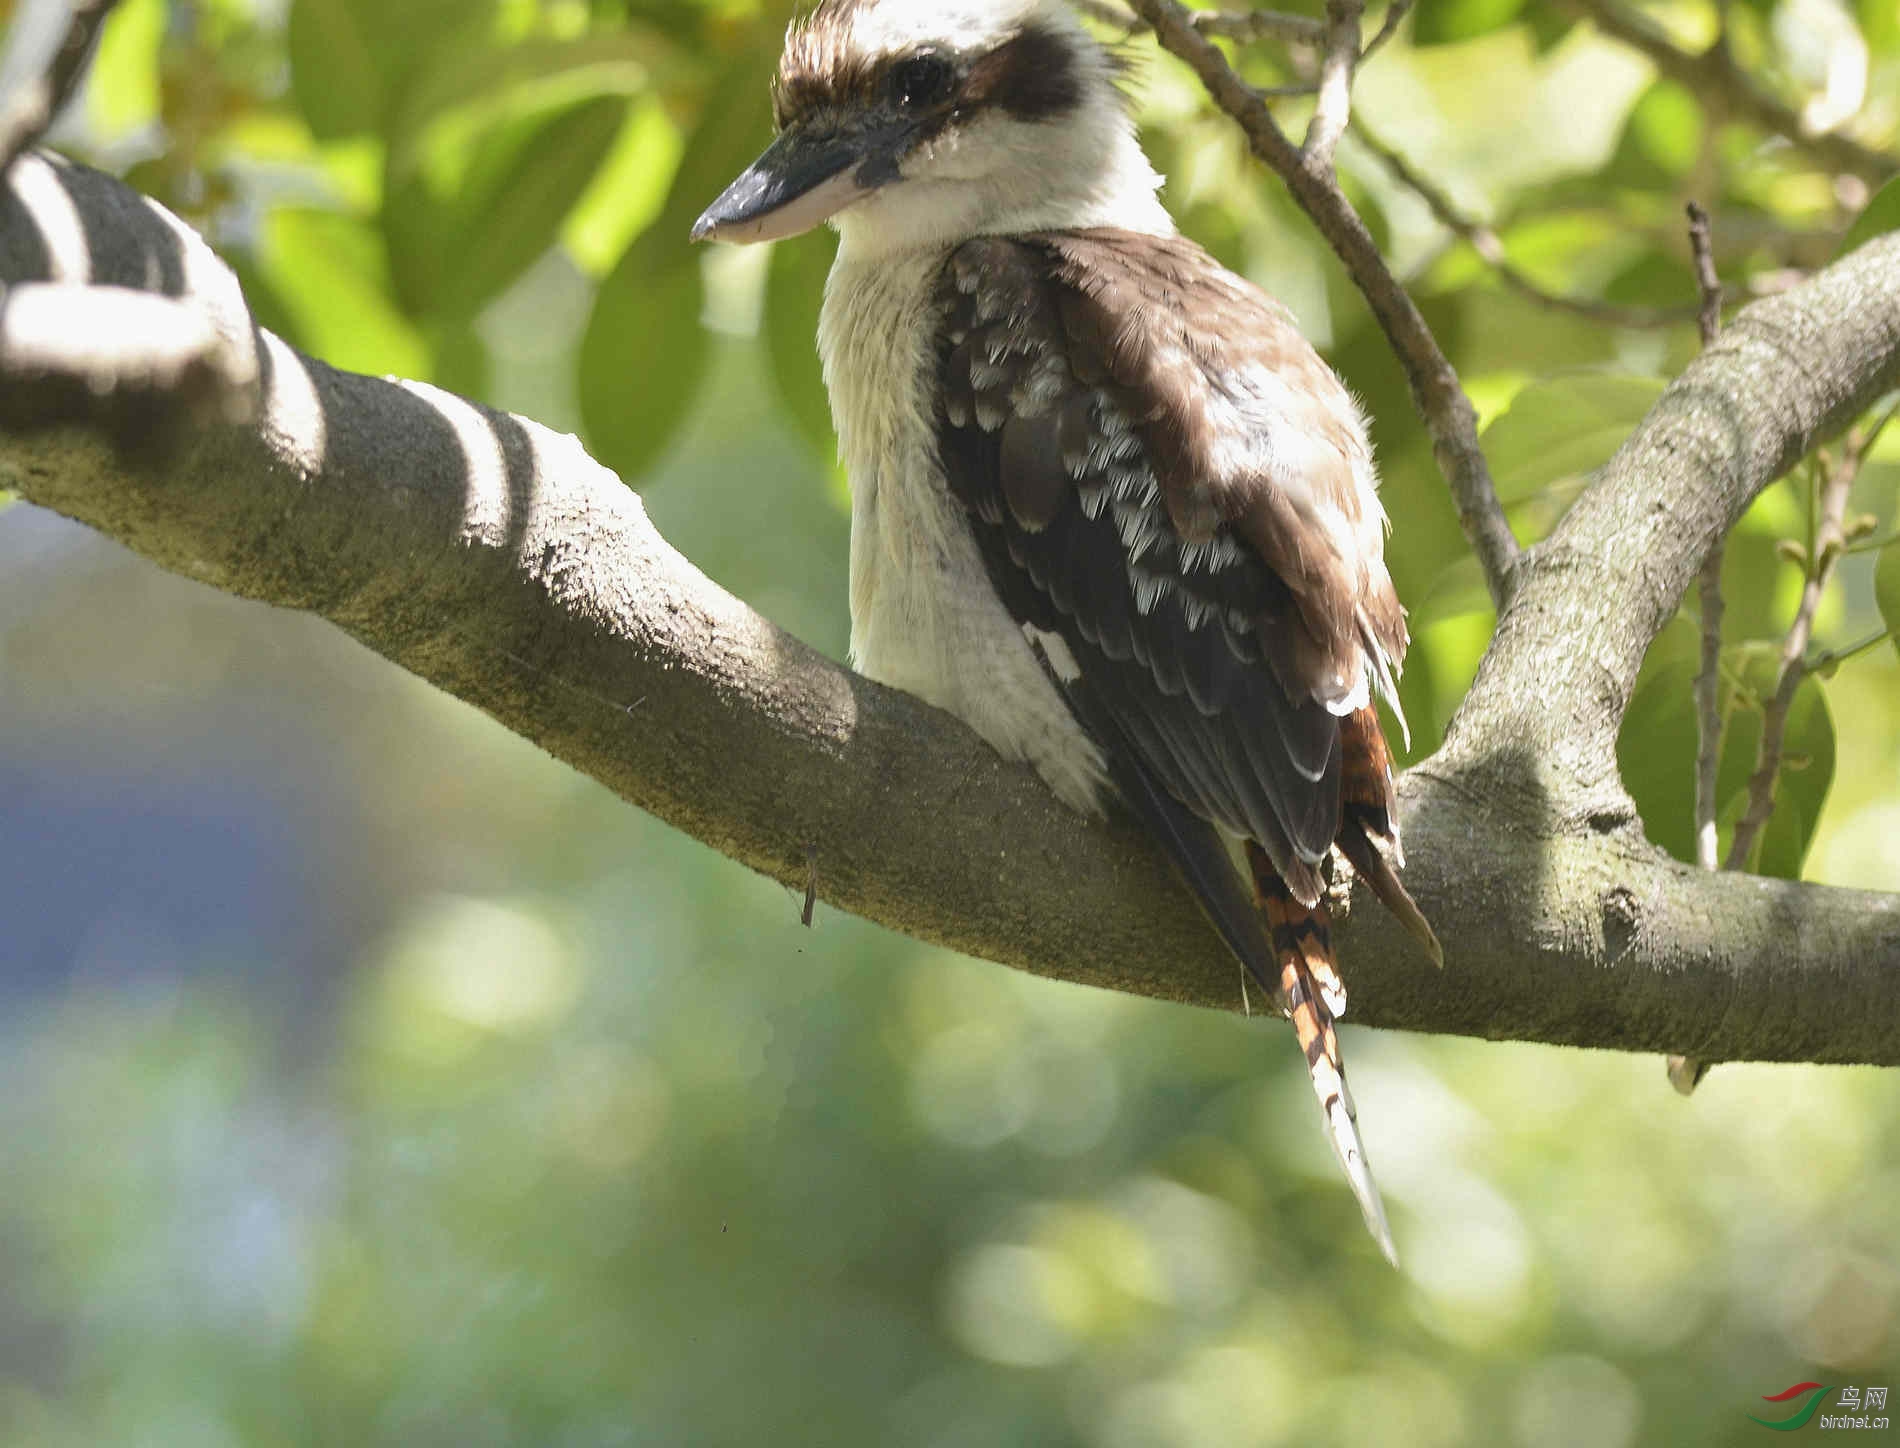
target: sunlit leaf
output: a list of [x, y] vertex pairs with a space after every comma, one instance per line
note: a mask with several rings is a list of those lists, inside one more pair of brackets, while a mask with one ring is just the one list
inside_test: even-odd
[[1667, 79], [1656, 81], [1644, 92], [1630, 112], [1618, 150], [1611, 163], [1620, 182], [1666, 187], [1680, 181], [1697, 162], [1703, 145], [1705, 118], [1701, 104], [1687, 88]]
[[409, 149], [419, 143], [432, 125], [451, 115], [469, 133], [504, 122], [509, 114], [527, 109], [558, 110], [588, 98], [607, 95], [636, 96], [650, 88], [657, 66], [663, 66], [672, 84], [678, 85], [686, 68], [665, 41], [649, 30], [616, 28], [591, 31], [569, 40], [539, 39], [499, 46], [486, 38], [451, 50], [422, 67], [414, 85], [395, 100], [389, 122], [389, 139], [399, 167], [407, 164]]
[[1842, 241], [1839, 254], [1850, 252], [1876, 237], [1900, 228], [1900, 177], [1896, 177], [1882, 186], [1852, 223]]
[[340, 213], [306, 208], [278, 208], [265, 218], [260, 263], [291, 323], [290, 340], [333, 365], [355, 371], [427, 378], [431, 369], [427, 345], [396, 306], [390, 292], [387, 261], [379, 235], [362, 221]]
[[605, 275], [633, 241], [658, 216], [683, 152], [684, 140], [657, 98], [648, 97], [634, 104], [620, 132], [585, 193], [573, 207], [562, 230], [562, 243], [584, 271], [598, 278]]
[[1488, 34], [1513, 22], [1524, 8], [1524, 0], [1430, 0], [1417, 9], [1412, 41], [1417, 45], [1424, 46], [1468, 40]]
[[816, 236], [795, 239], [775, 245], [768, 272], [763, 324], [777, 392], [789, 416], [819, 456], [827, 461], [836, 454], [836, 442], [816, 349], [816, 330], [826, 279], [836, 248], [835, 236], [827, 230]]
[[288, 22], [288, 41], [293, 95], [313, 134], [325, 141], [381, 129], [418, 57], [432, 55], [459, 28], [479, 29], [492, 6], [482, 0], [292, 0]]
[[698, 255], [689, 239], [692, 220], [753, 157], [769, 137], [765, 84], [772, 58], [762, 53], [749, 65], [738, 65], [709, 93], [660, 215], [602, 282], [580, 352], [580, 403], [589, 443], [597, 456], [631, 482], [661, 455], [686, 416], [704, 373], [711, 343], [699, 320], [703, 298]]
[[1662, 379], [1609, 373], [1575, 373], [1534, 383], [1519, 392], [1506, 412], [1486, 429], [1481, 440], [1502, 497], [1506, 502], [1524, 499], [1557, 482], [1580, 477], [1605, 463], [1652, 407], [1664, 388]]
[[1894, 542], [1881, 549], [1877, 557], [1874, 579], [1876, 602], [1883, 621], [1893, 636], [1895, 647], [1900, 650], [1900, 542]]
[[88, 80], [87, 102], [91, 120], [105, 138], [116, 139], [158, 119], [160, 94], [159, 62], [166, 21], [165, 0], [128, 0], [113, 11], [102, 30]]
[[467, 320], [508, 286], [556, 240], [567, 214], [589, 185], [621, 126], [626, 103], [616, 96], [603, 96], [574, 106], [550, 118], [532, 117], [504, 128], [510, 134], [484, 137], [458, 191], [446, 197], [435, 195], [429, 177], [420, 170], [391, 185], [383, 213], [393, 268], [404, 303], [417, 314]]
[[1888, 0], [1855, 0], [1855, 12], [1861, 30], [1870, 48], [1876, 56], [1889, 55], [1900, 49], [1900, 9]]
[[386, 75], [363, 12], [370, 8], [363, 0], [292, 0], [288, 24], [292, 84], [297, 103], [313, 133], [321, 139], [340, 138], [378, 127], [386, 100]]

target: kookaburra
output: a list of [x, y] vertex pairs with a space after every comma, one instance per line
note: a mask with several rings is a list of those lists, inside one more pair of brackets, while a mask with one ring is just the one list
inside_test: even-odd
[[1280, 306], [1176, 233], [1118, 83], [1125, 66], [1060, 0], [824, 0], [790, 31], [773, 89], [778, 138], [701, 216], [694, 237], [749, 242], [788, 237], [829, 221], [840, 235], [817, 343], [852, 492], [850, 595], [853, 661], [862, 672], [958, 714], [1005, 757], [1029, 762], [1070, 807], [1095, 815], [1119, 800], [1152, 831], [1241, 963], [1291, 1017], [1341, 1163], [1373, 1234], [1389, 1257], [1393, 1245], [1357, 1131], [1333, 1024], [1345, 1000], [1331, 945], [1321, 866], [1336, 847], [1436, 957], [1436, 942], [1394, 873], [1400, 857], [1389, 755], [1371, 693], [1392, 702], [1407, 631], [1382, 555], [1385, 525], [1365, 422], [1353, 399]]

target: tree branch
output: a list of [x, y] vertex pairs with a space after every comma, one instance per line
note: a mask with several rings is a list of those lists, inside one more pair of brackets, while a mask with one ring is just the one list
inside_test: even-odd
[[[1697, 750], [1693, 809], [1697, 865], [1704, 870], [1718, 870], [1717, 791], [1722, 733], [1720, 702], [1720, 673], [1725, 605], [1722, 591], [1725, 539], [1717, 540], [1699, 569], [1697, 582], [1700, 611], [1700, 645], [1698, 671], [1692, 688], [1697, 712]], [[1698, 331], [1703, 348], [1712, 344], [1720, 332], [1723, 291], [1715, 263], [1710, 217], [1704, 208], [1692, 200], [1686, 204], [1693, 268], [1699, 294]], [[1666, 1059], [1666, 1076], [1681, 1095], [1690, 1095], [1709, 1070], [1709, 1062], [1674, 1053]]]
[[1726, 43], [1720, 40], [1700, 53], [1679, 48], [1663, 29], [1643, 14], [1627, 9], [1616, 0], [1559, 0], [1561, 7], [1592, 22], [1601, 32], [1646, 55], [1663, 75], [1678, 82], [1730, 117], [1747, 121], [1786, 139], [1824, 166], [1878, 183], [1900, 172], [1900, 158], [1836, 132], [1812, 133], [1797, 112], [1783, 103], [1736, 63]]
[[1239, 124], [1255, 155], [1279, 175], [1297, 204], [1309, 215], [1367, 301], [1405, 371], [1416, 408], [1433, 442], [1435, 457], [1450, 487], [1463, 529], [1482, 567], [1493, 600], [1501, 610], [1511, 591], [1519, 547], [1499, 500], [1477, 437], [1476, 411], [1418, 308], [1391, 273], [1365, 225], [1342, 192], [1327, 158], [1305, 156], [1283, 133], [1260, 95], [1245, 84], [1216, 46], [1196, 29], [1188, 13], [1174, 0], [1128, 0], [1132, 8], [1153, 28], [1160, 43], [1192, 67], [1213, 100]]
[[[1168, 999], [1239, 1008], [1239, 970], [1139, 830], [1077, 820], [1025, 769], [1005, 764], [956, 720], [826, 661], [718, 589], [657, 537], [635, 496], [568, 437], [425, 386], [338, 373], [252, 327], [233, 278], [192, 232], [106, 176], [33, 157], [18, 164], [0, 201], [0, 283], [79, 277], [96, 286], [157, 286], [203, 313], [256, 364], [255, 418], [189, 431], [185, 446], [155, 454], [84, 420], [16, 418], [0, 436], [0, 484], [99, 529], [166, 567], [232, 593], [315, 612], [653, 813], [754, 869], [905, 933], [1053, 976]], [[1663, 858], [1617, 818], [1577, 820], [1571, 761], [1498, 701], [1530, 698], [1587, 740], [1614, 740], [1615, 718], [1663, 594], [1694, 572], [1693, 542], [1604, 583], [1595, 545], [1712, 528], [1900, 359], [1900, 239], [1873, 244], [1807, 287], [1747, 310], [1579, 504], [1585, 520], [1527, 557], [1527, 580], [1450, 748], [1400, 782], [1413, 890], [1448, 944], [1446, 969], [1427, 967], [1384, 911], [1356, 908], [1338, 927], [1357, 1020], [1382, 1026], [1714, 1057], [1900, 1063], [1900, 1003], [1889, 968], [1900, 952], [1900, 898], [1734, 876], [1706, 876]], [[1716, 447], [1746, 417], [1761, 435]], [[1637, 524], [1614, 520], [1635, 494]]]

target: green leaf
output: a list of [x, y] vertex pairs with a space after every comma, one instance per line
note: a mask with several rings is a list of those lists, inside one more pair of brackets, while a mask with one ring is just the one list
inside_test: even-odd
[[815, 236], [798, 238], [775, 244], [768, 271], [764, 315], [764, 333], [779, 398], [799, 431], [822, 459], [829, 461], [836, 454], [836, 440], [816, 349], [816, 332], [826, 279], [836, 250], [836, 236], [827, 231]]
[[[1679, 615], [1657, 638], [1643, 664], [1618, 740], [1618, 765], [1651, 841], [1685, 863], [1694, 861], [1694, 799], [1698, 737], [1693, 688], [1700, 661], [1700, 629], [1693, 619]], [[1797, 689], [1786, 723], [1775, 810], [1746, 867], [1753, 872], [1797, 879], [1831, 784], [1835, 763], [1834, 728], [1820, 681], [1808, 677]], [[1724, 856], [1746, 806], [1749, 781], [1757, 765], [1763, 717], [1760, 707], [1773, 693], [1779, 661], [1779, 645], [1752, 640], [1723, 650], [1720, 704], [1723, 727], [1716, 788], [1720, 846]]]
[[1900, 228], [1900, 176], [1890, 180], [1880, 188], [1850, 226], [1840, 246], [1838, 255], [1845, 255], [1876, 237]]
[[1856, 0], [1855, 9], [1858, 23], [1871, 51], [1877, 56], [1900, 49], [1900, 9], [1888, 0]]
[[1541, 5], [1532, 8], [1526, 19], [1533, 41], [1534, 53], [1541, 57], [1553, 50], [1567, 38], [1577, 23], [1574, 17], [1561, 14], [1550, 8]]
[[1518, 393], [1507, 410], [1484, 431], [1481, 441], [1503, 501], [1521, 501], [1556, 483], [1579, 477], [1605, 464], [1658, 399], [1666, 383], [1657, 378], [1607, 373], [1574, 373], [1533, 383]]
[[431, 333], [430, 340], [435, 360], [433, 381], [442, 388], [466, 398], [488, 400], [492, 380], [492, 359], [486, 343], [473, 328], [463, 324], [452, 324]]
[[687, 415], [710, 356], [710, 339], [699, 323], [703, 296], [698, 257], [688, 237], [693, 219], [761, 149], [769, 135], [765, 83], [774, 57], [762, 50], [728, 71], [704, 99], [698, 124], [685, 149], [667, 199], [653, 225], [631, 246], [601, 285], [580, 352], [580, 404], [590, 450], [630, 481], [660, 457]]
[[1515, 21], [1523, 9], [1525, 0], [1428, 0], [1417, 10], [1412, 39], [1415, 45], [1424, 46], [1465, 41], [1486, 35]]
[[409, 154], [437, 124], [450, 117], [469, 134], [490, 127], [523, 110], [559, 110], [594, 96], [617, 95], [630, 98], [645, 93], [659, 73], [676, 82], [685, 64], [664, 40], [646, 28], [595, 30], [573, 39], [535, 39], [513, 44], [496, 44], [487, 39], [450, 50], [422, 68], [414, 85], [395, 101], [388, 135], [400, 169], [409, 163]]
[[391, 179], [384, 209], [384, 225], [399, 293], [413, 314], [466, 322], [517, 279], [558, 237], [565, 218], [588, 187], [622, 125], [626, 103], [619, 96], [601, 96], [549, 117], [531, 116], [477, 140], [473, 160], [458, 189], [446, 196], [436, 194], [430, 175], [420, 169], [401, 180]]
[[700, 324], [703, 296], [698, 259], [683, 246], [662, 247], [656, 238], [633, 247], [601, 285], [580, 353], [580, 403], [589, 449], [628, 482], [636, 479], [661, 455], [685, 418], [705, 372], [711, 340]]
[[364, 12], [369, 8], [362, 0], [294, 0], [287, 20], [292, 87], [297, 104], [314, 135], [323, 140], [338, 139], [379, 127], [386, 98], [387, 80]]
[[428, 347], [393, 302], [381, 238], [362, 221], [341, 213], [306, 208], [279, 208], [265, 218], [259, 265], [291, 324], [287, 339], [335, 366], [361, 372], [426, 378], [432, 371]]
[[684, 140], [657, 98], [650, 96], [635, 102], [621, 131], [586, 192], [571, 211], [562, 229], [562, 245], [585, 272], [597, 278], [605, 276], [631, 243], [659, 214], [683, 153]]
[[465, 27], [472, 31], [485, 28], [492, 4], [467, 0], [292, 0], [287, 27], [293, 97], [314, 135], [321, 140], [332, 140], [380, 130], [392, 105], [398, 100], [418, 57], [436, 55], [454, 31]]
[[1644, 658], [1618, 738], [1618, 764], [1625, 786], [1638, 807], [1648, 839], [1679, 860], [1695, 861], [1695, 777], [1698, 737], [1693, 687], [1699, 667], [1700, 631], [1694, 619], [1679, 615], [1659, 635]]
[[1877, 557], [1874, 580], [1876, 602], [1882, 619], [1892, 635], [1896, 649], [1900, 649], [1900, 541], [1896, 541], [1881, 549]]
[[[1795, 691], [1784, 729], [1781, 769], [1777, 778], [1775, 810], [1747, 865], [1752, 872], [1784, 878], [1798, 878], [1811, 838], [1831, 785], [1835, 761], [1835, 732], [1822, 684], [1808, 676]], [[1763, 719], [1760, 707], [1772, 697], [1779, 667], [1779, 644], [1753, 640], [1724, 650], [1724, 738], [1716, 791], [1724, 813], [1737, 819], [1743, 813], [1749, 781], [1757, 766]], [[1722, 841], [1725, 853], [1732, 833], [1732, 819]]]
[[89, 118], [104, 139], [117, 140], [158, 119], [160, 99], [160, 55], [166, 23], [165, 0], [126, 0], [108, 18], [100, 36], [87, 87]]
[[1643, 94], [1629, 116], [1628, 131], [1646, 155], [1667, 173], [1676, 176], [1686, 175], [1701, 155], [1706, 126], [1705, 112], [1692, 91], [1672, 80], [1658, 80]]

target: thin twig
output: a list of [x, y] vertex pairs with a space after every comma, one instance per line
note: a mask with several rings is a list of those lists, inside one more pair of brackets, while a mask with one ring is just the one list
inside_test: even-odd
[[1240, 79], [1219, 49], [1194, 27], [1187, 12], [1174, 0], [1129, 0], [1164, 47], [1190, 65], [1216, 104], [1239, 124], [1256, 156], [1274, 170], [1335, 252], [1366, 299], [1406, 373], [1416, 408], [1434, 442], [1434, 455], [1448, 483], [1463, 527], [1483, 570], [1493, 601], [1501, 609], [1509, 598], [1520, 547], [1510, 529], [1477, 439], [1476, 413], [1456, 374], [1414, 302], [1392, 275], [1364, 223], [1343, 194], [1330, 165], [1311, 163], [1282, 131], [1262, 98]]
[[1360, 53], [1357, 63], [1362, 66], [1394, 35], [1405, 17], [1412, 8], [1413, 0], [1390, 0], [1380, 28]]
[[1363, 0], [1328, 0], [1324, 51], [1320, 66], [1315, 109], [1301, 147], [1309, 165], [1332, 169], [1336, 147], [1350, 119], [1350, 92], [1354, 70], [1360, 55]]
[[[1719, 675], [1724, 607], [1722, 573], [1725, 551], [1724, 540], [1716, 538], [1701, 569], [1698, 582], [1701, 613], [1701, 654], [1694, 690], [1697, 705], [1698, 739], [1695, 803], [1695, 833], [1698, 864], [1705, 869], [1718, 868], [1717, 813], [1716, 791], [1721, 739], [1720, 684]], [[1698, 327], [1703, 347], [1713, 344], [1721, 325], [1722, 286], [1714, 263], [1710, 216], [1698, 203], [1687, 203], [1690, 242], [1700, 300]]]
[[1826, 453], [1816, 454], [1823, 477], [1807, 559], [1807, 576], [1794, 619], [1784, 640], [1774, 693], [1765, 705], [1756, 768], [1749, 781], [1747, 806], [1733, 837], [1724, 867], [1732, 870], [1745, 868], [1755, 844], [1773, 813], [1788, 716], [1798, 689], [1810, 671], [1806, 656], [1815, 614], [1843, 545], [1843, 521], [1848, 496], [1868, 444], [1865, 437], [1850, 433], [1838, 464], [1830, 462]]
[[[1269, 10], [1188, 11], [1188, 22], [1202, 35], [1244, 44], [1273, 39], [1304, 51], [1319, 52], [1326, 44], [1329, 23], [1311, 17]], [[1101, 24], [1136, 34], [1147, 33], [1153, 28], [1120, 0], [1072, 0], [1078, 9]], [[1362, 65], [1394, 36], [1415, 0], [1390, 0], [1379, 29], [1358, 53], [1355, 68]], [[1317, 78], [1260, 88], [1260, 95], [1271, 98], [1290, 98], [1317, 94], [1321, 84]]]
[[1506, 286], [1538, 305], [1615, 326], [1635, 328], [1659, 328], [1682, 324], [1696, 315], [1695, 307], [1658, 308], [1631, 306], [1547, 291], [1509, 261], [1502, 240], [1493, 228], [1465, 214], [1442, 188], [1413, 168], [1401, 154], [1369, 130], [1362, 117], [1355, 114], [1350, 125], [1357, 143], [1377, 159], [1397, 182], [1419, 196], [1442, 225], [1466, 242]]
[[98, 30], [117, 0], [28, 0], [13, 23], [11, 41], [2, 72], [10, 85], [9, 92], [0, 104], [0, 174], [41, 138], [70, 96], [84, 72]]
[[[1717, 789], [1722, 732], [1720, 667], [1725, 606], [1721, 585], [1726, 542], [1718, 535], [1697, 575], [1701, 622], [1699, 669], [1694, 684], [1698, 731], [1694, 810], [1696, 857], [1700, 869], [1713, 870], [1720, 868]], [[1700, 298], [1697, 319], [1700, 338], [1705, 349], [1715, 341], [1721, 326], [1722, 286], [1714, 262], [1710, 215], [1693, 200], [1686, 207], [1693, 265]], [[1695, 1056], [1671, 1055], [1666, 1058], [1666, 1074], [1678, 1093], [1692, 1094], [1712, 1064]]]
[[1736, 62], [1724, 38], [1701, 53], [1681, 49], [1658, 24], [1612, 0], [1560, 0], [1561, 7], [1591, 20], [1601, 32], [1646, 55], [1662, 74], [1682, 85], [1719, 113], [1749, 122], [1781, 136], [1831, 170], [1850, 172], [1877, 183], [1900, 172], [1900, 158], [1839, 133], [1811, 133], [1797, 112], [1782, 102]]
[[1831, 677], [1841, 664], [1889, 640], [1893, 635], [1890, 629], [1884, 627], [1854, 642], [1837, 649], [1820, 652], [1808, 659], [1808, 669], [1810, 673], [1823, 677]]
[[1248, 10], [1235, 12], [1192, 12], [1190, 22], [1201, 34], [1243, 42], [1262, 39], [1273, 39], [1316, 47], [1325, 43], [1328, 30], [1327, 23], [1311, 17], [1267, 10]]

